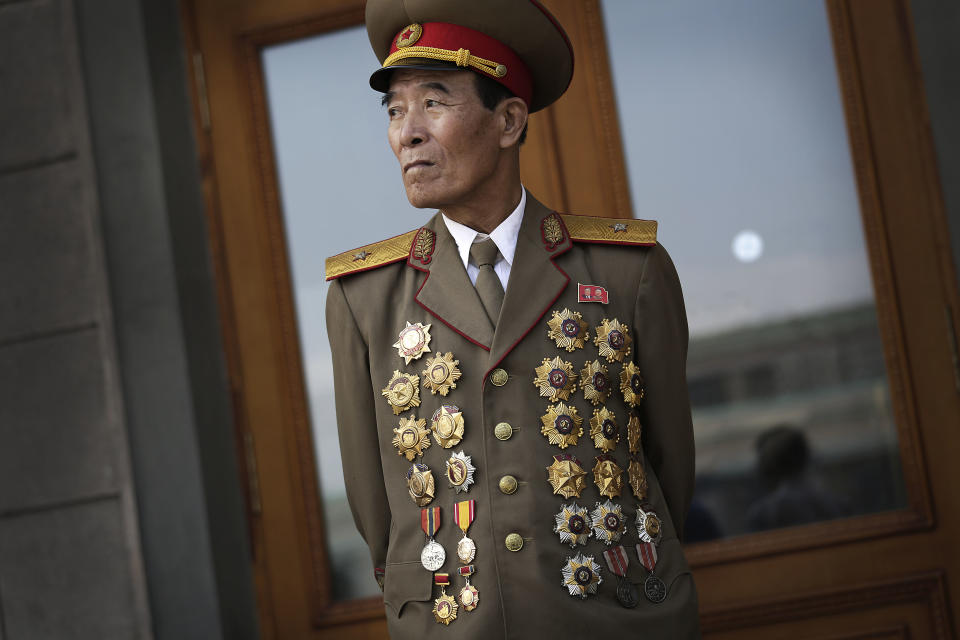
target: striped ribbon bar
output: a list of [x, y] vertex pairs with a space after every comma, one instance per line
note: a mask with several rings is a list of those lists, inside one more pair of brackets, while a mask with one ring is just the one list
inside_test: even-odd
[[626, 551], [622, 545], [618, 545], [602, 553], [611, 572], [618, 576], [625, 576], [629, 561]]
[[651, 542], [644, 542], [636, 545], [636, 549], [640, 561], [648, 571], [653, 572], [658, 559], [656, 545]]
[[475, 573], [475, 565], [471, 564], [459, 568], [459, 572], [461, 576], [469, 576]]
[[432, 538], [440, 527], [440, 507], [435, 507], [431, 508], [425, 508], [421, 509], [421, 526], [426, 535]]
[[455, 522], [465, 534], [475, 518], [475, 500], [465, 500], [457, 503], [455, 507]]
[[443, 586], [449, 585], [449, 573], [436, 573], [434, 576], [434, 580], [436, 585]]

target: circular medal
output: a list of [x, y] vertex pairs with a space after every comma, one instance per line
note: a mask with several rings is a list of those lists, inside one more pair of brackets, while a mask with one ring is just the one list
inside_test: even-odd
[[433, 610], [434, 615], [437, 622], [448, 626], [457, 616], [457, 611], [458, 605], [453, 597], [443, 593], [440, 597], [435, 600], [435, 604]]
[[421, 562], [425, 569], [432, 572], [438, 571], [444, 564], [446, 557], [444, 548], [437, 542], [431, 538], [421, 552]]
[[420, 323], [412, 324], [407, 320], [406, 325], [401, 331], [398, 336], [398, 341], [392, 345], [397, 348], [399, 355], [405, 359], [405, 364], [409, 364], [411, 360], [420, 358], [426, 352], [430, 352], [429, 344], [431, 339], [429, 331], [432, 324], [423, 325]]
[[624, 577], [619, 577], [616, 592], [617, 598], [621, 605], [627, 608], [635, 608], [639, 601], [639, 595], [636, 586], [628, 579]]
[[557, 346], [571, 352], [584, 346], [588, 331], [588, 324], [582, 320], [582, 315], [578, 312], [573, 312], [565, 308], [560, 312], [552, 311], [552, 319], [548, 321], [549, 330], [547, 336], [555, 341]]
[[651, 574], [644, 582], [644, 593], [647, 599], [652, 603], [657, 604], [661, 603], [666, 599], [667, 591], [665, 583], [659, 578]]
[[457, 552], [458, 558], [462, 564], [468, 564], [473, 561], [476, 555], [476, 546], [473, 540], [465, 535], [457, 544]]
[[396, 369], [386, 387], [382, 389], [382, 394], [391, 406], [395, 416], [402, 412], [420, 405], [419, 390], [419, 376], [402, 373]]
[[458, 599], [465, 611], [472, 611], [477, 608], [479, 600], [479, 594], [477, 589], [472, 585], [468, 583], [459, 591]]
[[423, 507], [429, 504], [435, 498], [435, 484], [432, 472], [426, 464], [418, 463], [413, 465], [408, 469], [407, 476], [408, 492], [411, 498], [418, 506]]
[[424, 377], [424, 385], [434, 394], [438, 393], [442, 396], [446, 397], [450, 390], [456, 388], [456, 382], [462, 375], [458, 367], [459, 361], [454, 359], [451, 351], [444, 354], [438, 354], [427, 361], [426, 367], [422, 373]]

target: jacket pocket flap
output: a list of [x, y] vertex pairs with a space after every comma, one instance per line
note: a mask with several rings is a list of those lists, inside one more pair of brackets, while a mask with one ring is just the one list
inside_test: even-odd
[[386, 606], [391, 608], [397, 617], [401, 616], [402, 609], [410, 601], [430, 601], [433, 596], [433, 576], [429, 571], [425, 570], [419, 561], [412, 562], [387, 564], [384, 575], [384, 602]]

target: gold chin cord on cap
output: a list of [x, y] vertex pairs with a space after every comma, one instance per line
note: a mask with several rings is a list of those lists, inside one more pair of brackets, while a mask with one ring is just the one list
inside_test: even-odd
[[507, 66], [472, 55], [469, 50], [461, 48], [456, 51], [439, 48], [422, 46], [410, 46], [398, 50], [387, 57], [383, 63], [383, 67], [388, 67], [400, 60], [412, 58], [425, 58], [448, 62], [452, 62], [461, 67], [472, 67], [498, 78], [504, 77], [507, 73]]

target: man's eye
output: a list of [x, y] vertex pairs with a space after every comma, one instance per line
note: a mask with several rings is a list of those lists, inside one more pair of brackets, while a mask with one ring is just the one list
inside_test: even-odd
[[387, 110], [388, 118], [392, 119], [400, 114], [399, 109], [395, 107], [389, 107]]
[[438, 100], [430, 99], [426, 99], [424, 103], [426, 107], [430, 107], [437, 106], [441, 104]]

